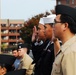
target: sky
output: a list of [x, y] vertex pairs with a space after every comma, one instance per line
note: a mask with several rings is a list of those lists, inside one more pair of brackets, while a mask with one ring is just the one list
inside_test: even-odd
[[41, 13], [43, 13], [47, 11], [49, 12], [50, 10], [54, 9], [54, 8], [56, 4], [56, 0], [0, 0], [1, 2], [1, 6], [0, 6], [1, 8], [0, 12], [1, 10], [1, 19], [22, 19], [27, 20], [32, 17]]

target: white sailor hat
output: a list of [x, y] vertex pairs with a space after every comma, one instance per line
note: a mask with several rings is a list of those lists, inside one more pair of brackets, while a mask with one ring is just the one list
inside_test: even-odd
[[44, 21], [43, 18], [40, 18], [39, 24], [40, 24], [44, 25]]
[[43, 17], [44, 24], [53, 23], [54, 23], [54, 20], [56, 16], [55, 14], [52, 14], [46, 17]]

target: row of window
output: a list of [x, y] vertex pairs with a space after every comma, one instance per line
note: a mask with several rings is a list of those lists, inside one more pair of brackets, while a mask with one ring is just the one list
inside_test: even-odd
[[[16, 45], [21, 43], [22, 42], [15, 43], [17, 42], [9, 42], [10, 45]], [[3, 44], [7, 44], [9, 43], [3, 42], [1, 43]]]
[[[70, 2], [70, 0], [66, 0], [66, 4], [69, 4]], [[58, 0], [58, 4], [61, 4], [61, 0]], [[71, 3], [74, 4], [75, 2], [75, 0], [72, 0]]]
[[[3, 37], [0, 39], [4, 40], [8, 40], [8, 39], [7, 37]], [[17, 38], [12, 38], [14, 37], [10, 38], [8, 38], [11, 40], [15, 40]], [[18, 38], [18, 40], [22, 40], [22, 38]]]
[[18, 31], [14, 30], [8, 30], [10, 31], [6, 30], [1, 30], [1, 33], [9, 33], [7, 32], [12, 33], [21, 33], [21, 30], [16, 30]]
[[[13, 27], [23, 27], [23, 24], [11, 24], [8, 26]], [[6, 24], [1, 24], [1, 27], [7, 27]]]

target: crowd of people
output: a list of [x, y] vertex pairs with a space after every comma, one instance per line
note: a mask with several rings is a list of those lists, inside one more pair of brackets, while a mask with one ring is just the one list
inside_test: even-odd
[[38, 27], [34, 26], [33, 31], [33, 32], [31, 39], [32, 45], [32, 50], [33, 58], [30, 57], [28, 53], [29, 53], [29, 47], [27, 43], [23, 44], [18, 44], [18, 47], [13, 49], [12, 51], [12, 55], [10, 55], [0, 54], [0, 75], [76, 75], [76, 44], [76, 9], [65, 5], [57, 5], [55, 8], [55, 14], [52, 14], [45, 17], [42, 17], [40, 18]]

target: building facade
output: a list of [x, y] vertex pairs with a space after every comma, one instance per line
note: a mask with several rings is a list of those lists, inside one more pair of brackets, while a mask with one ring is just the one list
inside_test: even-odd
[[76, 8], [76, 0], [56, 0], [56, 3], [57, 5], [60, 4], [66, 5]]
[[15, 20], [5, 19], [1, 19], [0, 22], [0, 44], [3, 45], [1, 44], [12, 45], [17, 45], [19, 43], [23, 43], [23, 41], [20, 36], [20, 34], [21, 30], [20, 30], [23, 26], [24, 28], [24, 20]]

